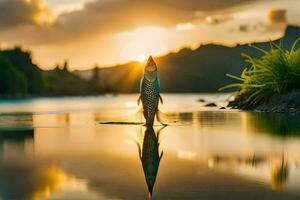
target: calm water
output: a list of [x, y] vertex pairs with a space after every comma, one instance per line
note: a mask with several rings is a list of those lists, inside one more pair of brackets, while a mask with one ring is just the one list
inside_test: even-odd
[[245, 199], [300, 199], [300, 115], [272, 115], [241, 112], [234, 110], [223, 110], [203, 107], [204, 103], [196, 101], [201, 98], [216, 102], [219, 107], [225, 105], [226, 95], [164, 95], [164, 104], [161, 108], [163, 120], [171, 125], [163, 129], [158, 125], [152, 130], [147, 130], [141, 125], [102, 125], [98, 122], [141, 122], [142, 116], [136, 104], [137, 95], [111, 96], [89, 98], [76, 98], [40, 99], [10, 102], [0, 101], [0, 199], [11, 200], [27, 199], [86, 200], [102, 199], [117, 200], [140, 200], [149, 198], [149, 191], [153, 190], [153, 199], [173, 200]]

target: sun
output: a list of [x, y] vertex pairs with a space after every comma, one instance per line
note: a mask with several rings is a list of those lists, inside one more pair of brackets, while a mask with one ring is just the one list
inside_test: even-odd
[[135, 60], [141, 63], [142, 63], [147, 59], [146, 55], [140, 55], [136, 57]]
[[133, 60], [142, 63], [146, 60], [149, 55], [157, 56], [169, 51], [168, 50], [166, 40], [170, 37], [169, 33], [165, 28], [157, 27], [145, 26], [147, 27], [140, 27], [128, 32], [124, 32], [117, 34], [118, 39], [123, 40], [121, 51], [119, 55], [121, 60]]

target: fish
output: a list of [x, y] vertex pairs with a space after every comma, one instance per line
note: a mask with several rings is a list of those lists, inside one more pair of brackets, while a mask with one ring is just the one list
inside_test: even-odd
[[160, 131], [164, 128], [162, 128], [158, 131], [157, 132], [157, 136], [156, 134], [153, 128], [154, 127], [147, 127], [145, 131], [143, 140], [142, 149], [139, 143], [138, 145], [139, 151], [139, 156], [141, 161], [146, 182], [150, 196], [151, 198], [159, 167], [160, 162], [163, 156], [163, 151], [159, 152], [159, 139]]
[[159, 119], [158, 110], [159, 100], [163, 105], [163, 100], [160, 94], [160, 80], [158, 74], [157, 66], [155, 62], [152, 57], [151, 55], [148, 60], [144, 69], [144, 74], [140, 82], [140, 95], [137, 101], [138, 105], [142, 102], [143, 112], [144, 117], [146, 121], [146, 127], [152, 127], [154, 123], [155, 115], [157, 119], [161, 124], [166, 125]]

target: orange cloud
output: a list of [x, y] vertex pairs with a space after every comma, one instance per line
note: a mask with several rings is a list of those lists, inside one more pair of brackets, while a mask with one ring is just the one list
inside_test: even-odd
[[41, 25], [52, 24], [55, 20], [50, 9], [45, 5], [43, 0], [0, 0], [0, 29], [11, 28], [9, 27], [14, 27], [26, 24]]
[[[218, 1], [196, 0], [187, 1], [181, 0], [107, 0], [99, 0], [87, 1], [84, 5], [82, 9], [69, 12], [63, 13], [55, 18], [50, 9], [45, 5], [44, 0], [0, 0], [0, 29], [4, 29], [8, 27], [15, 27], [21, 25], [38, 25], [40, 28], [25, 28], [34, 30], [32, 34], [33, 41], [38, 44], [53, 43], [62, 43], [73, 42], [77, 39], [87, 38], [131, 30], [141, 26], [154, 26], [175, 27], [179, 24], [185, 24], [200, 17], [195, 14], [200, 11], [206, 12], [210, 12], [249, 2], [255, 0], [226, 0]], [[43, 27], [47, 24], [47, 28]]]
[[287, 11], [284, 9], [274, 9], [270, 10], [268, 14], [268, 18], [270, 23], [285, 23], [286, 21], [286, 15]]

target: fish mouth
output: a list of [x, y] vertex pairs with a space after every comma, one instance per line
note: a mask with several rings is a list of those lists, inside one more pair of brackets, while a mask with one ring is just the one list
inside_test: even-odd
[[150, 71], [152, 72], [146, 71], [145, 70], [145, 75], [144, 75], [147, 80], [151, 82], [154, 82], [155, 81], [157, 77], [157, 73], [156, 70], [154, 71]]
[[145, 71], [150, 72], [150, 73], [153, 72], [157, 71], [157, 67], [154, 65], [152, 66], [146, 66]]
[[145, 67], [145, 71], [149, 72], [153, 72], [157, 71], [157, 67], [155, 62], [152, 57], [151, 55], [148, 59], [147, 63]]
[[157, 68], [156, 64], [153, 59], [152, 56], [150, 56], [145, 67], [144, 72], [145, 76], [147, 79], [148, 80], [152, 82], [155, 81], [155, 80], [157, 76]]

